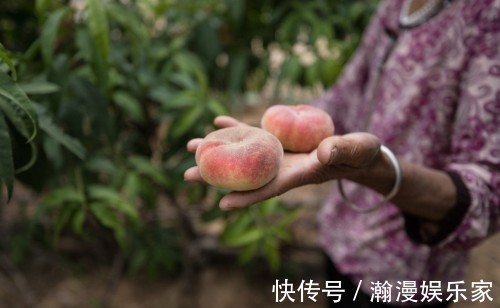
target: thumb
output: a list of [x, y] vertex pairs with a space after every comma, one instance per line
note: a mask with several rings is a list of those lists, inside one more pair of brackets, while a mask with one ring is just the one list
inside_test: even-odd
[[214, 123], [217, 127], [222, 128], [238, 126], [242, 125], [247, 126], [249, 126], [247, 124], [240, 121], [230, 116], [229, 116], [221, 115], [223, 116], [218, 116], [214, 119]]
[[325, 165], [344, 165], [357, 168], [369, 165], [370, 163], [380, 151], [380, 140], [375, 136], [368, 133], [352, 133], [341, 136], [332, 136], [324, 139], [318, 147], [317, 155], [320, 162]]

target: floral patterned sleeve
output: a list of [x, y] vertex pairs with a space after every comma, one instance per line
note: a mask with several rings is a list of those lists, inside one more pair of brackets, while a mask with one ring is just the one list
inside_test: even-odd
[[463, 45], [468, 59], [461, 77], [460, 96], [453, 126], [451, 140], [451, 154], [448, 158], [445, 169], [450, 175], [457, 188], [457, 203], [447, 219], [442, 223], [441, 230], [434, 240], [434, 244], [452, 249], [469, 249], [500, 229], [500, 47], [500, 7], [496, 6], [486, 10], [479, 11], [471, 7], [465, 10], [464, 21], [471, 24], [463, 38]]
[[[495, 232], [500, 230], [500, 52], [497, 47], [500, 42], [499, 29], [490, 33], [482, 29], [478, 29], [478, 35], [484, 36], [482, 46], [472, 49], [472, 57], [468, 64], [468, 69], [463, 77], [463, 84], [460, 90], [462, 96], [456, 116], [456, 121], [452, 138], [452, 154], [449, 158], [448, 170], [459, 175], [468, 190], [470, 201], [467, 211], [457, 229], [440, 245], [455, 245], [469, 247], [473, 246]], [[464, 40], [472, 44], [476, 37], [472, 34]], [[496, 26], [500, 29], [500, 20], [496, 20]]]

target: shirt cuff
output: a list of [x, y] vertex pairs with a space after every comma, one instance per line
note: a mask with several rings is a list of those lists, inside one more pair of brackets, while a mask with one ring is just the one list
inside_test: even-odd
[[416, 216], [408, 214], [403, 214], [405, 221], [405, 229], [408, 236], [411, 240], [417, 243], [432, 246], [437, 244], [449, 236], [461, 223], [470, 206], [471, 200], [470, 194], [460, 175], [453, 171], [445, 171], [450, 177], [456, 188], [457, 196], [455, 205], [449, 212], [447, 216], [439, 222], [434, 223], [438, 230], [434, 232], [432, 236], [425, 236], [423, 230], [422, 225], [425, 222], [420, 218]]

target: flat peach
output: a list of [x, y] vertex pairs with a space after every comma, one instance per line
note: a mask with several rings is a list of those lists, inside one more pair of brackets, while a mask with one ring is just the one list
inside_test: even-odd
[[334, 134], [334, 124], [329, 114], [319, 108], [309, 105], [274, 105], [266, 110], [261, 120], [261, 126], [264, 130], [268, 131], [277, 137], [285, 150], [293, 152], [310, 152], [318, 147], [322, 140]]
[[207, 135], [201, 142], [196, 151], [196, 162], [202, 177], [206, 182], [214, 186], [239, 191], [243, 191], [256, 189], [262, 187], [273, 179], [278, 173], [283, 156], [283, 147], [277, 138], [268, 132], [259, 128], [248, 126], [236, 126], [217, 130]]

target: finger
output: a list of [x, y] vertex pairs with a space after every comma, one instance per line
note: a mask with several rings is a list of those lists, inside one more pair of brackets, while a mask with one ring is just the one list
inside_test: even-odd
[[190, 140], [187, 144], [187, 149], [188, 151], [193, 153], [197, 151], [196, 150], [201, 142], [202, 142], [203, 138], [197, 138]]
[[264, 200], [269, 199], [262, 196], [261, 194], [253, 192], [232, 192], [222, 198], [219, 204], [220, 208], [225, 211], [234, 209], [247, 207], [257, 203]]
[[353, 167], [362, 167], [368, 165], [380, 151], [380, 143], [377, 137], [368, 133], [352, 133], [341, 136], [334, 136], [327, 138], [319, 145], [317, 155], [320, 162], [326, 165], [345, 165]]
[[236, 192], [232, 192], [223, 197], [220, 202], [219, 205], [222, 210], [230, 210], [238, 208], [242, 208], [250, 206], [262, 201], [269, 199], [278, 195], [276, 192], [275, 186], [273, 182], [272, 182], [259, 189], [248, 191]]
[[188, 169], [184, 172], [184, 180], [188, 182], [195, 182], [206, 183], [201, 176], [199, 169], [197, 166], [195, 166]]
[[232, 117], [228, 116], [219, 116], [214, 119], [214, 124], [218, 127], [223, 128], [236, 126], [243, 125], [247, 126], [248, 125]]

